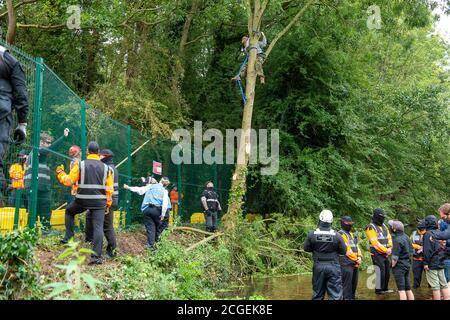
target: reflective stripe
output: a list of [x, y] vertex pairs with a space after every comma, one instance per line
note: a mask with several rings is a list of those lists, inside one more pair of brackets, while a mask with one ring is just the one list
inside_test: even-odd
[[81, 161], [80, 166], [80, 182], [83, 183], [84, 183], [85, 179], [85, 162], [83, 161]]
[[107, 188], [103, 185], [91, 184], [79, 184], [79, 187], [83, 189], [99, 189], [103, 190]]
[[106, 182], [109, 168], [105, 163], [104, 165], [104, 171], [103, 182], [105, 186], [106, 184]]
[[44, 164], [41, 164], [40, 162], [39, 167], [39, 168], [50, 169], [48, 165]]
[[321, 234], [334, 235], [336, 234], [334, 230], [332, 229], [328, 231], [324, 230], [316, 229], [314, 232], [314, 234]]
[[118, 195], [120, 193], [118, 191], [114, 191], [113, 194], [114, 195]]
[[113, 185], [114, 187], [118, 187], [119, 185], [119, 183], [114, 183]]
[[76, 198], [83, 199], [107, 199], [106, 195], [88, 195], [78, 194], [77, 193]]
[[[39, 173], [38, 176], [39, 178], [48, 179], [46, 180], [51, 180], [51, 177], [48, 175], [41, 173]], [[25, 176], [24, 179], [31, 180], [32, 176], [33, 175], [29, 174]]]

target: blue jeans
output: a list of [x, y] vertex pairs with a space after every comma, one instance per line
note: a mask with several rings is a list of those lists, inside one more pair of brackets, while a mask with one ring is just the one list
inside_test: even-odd
[[444, 271], [447, 282], [450, 282], [450, 275], [449, 277], [450, 269], [450, 259], [444, 261]]

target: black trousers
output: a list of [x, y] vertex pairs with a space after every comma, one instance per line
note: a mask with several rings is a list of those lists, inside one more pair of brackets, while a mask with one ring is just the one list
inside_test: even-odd
[[[105, 214], [103, 228], [104, 235], [107, 241], [107, 252], [113, 252], [117, 246], [116, 236], [114, 228], [114, 208], [107, 214]], [[87, 242], [93, 242], [93, 232], [92, 215], [90, 209], [86, 213], [85, 237]]]
[[[19, 201], [19, 203], [20, 207], [27, 208], [28, 208], [28, 202], [25, 189], [21, 189], [21, 198]], [[9, 206], [11, 207], [15, 207], [16, 200], [16, 196], [19, 192], [18, 189], [12, 189], [11, 192], [9, 200]]]
[[[7, 116], [2, 119], [0, 119], [0, 166], [1, 170], [3, 170], [4, 162], [3, 164], [3, 159], [8, 149], [10, 139], [11, 131], [11, 127], [13, 118], [12, 114], [8, 114]], [[6, 102], [6, 100], [2, 100], [2, 102]], [[3, 176], [3, 171], [2, 174]]]
[[390, 276], [391, 263], [389, 259], [383, 255], [379, 254], [376, 254], [372, 256], [373, 265], [375, 266], [376, 280], [376, 291], [384, 291], [388, 290], [388, 287]]
[[358, 281], [359, 269], [350, 264], [341, 264], [342, 285], [343, 289], [343, 299], [346, 300], [354, 300], [356, 292]]
[[148, 247], [153, 248], [156, 241], [157, 230], [160, 228], [161, 220], [161, 208], [155, 207], [148, 207], [148, 208], [144, 210], [143, 214], [144, 218], [144, 224], [146, 228], [147, 235]]
[[313, 290], [313, 300], [323, 300], [325, 296], [325, 293], [327, 293], [330, 300], [341, 300], [343, 294], [342, 285], [341, 270], [341, 266], [336, 262], [314, 262], [312, 282]]
[[89, 209], [91, 213], [92, 217], [93, 236], [92, 240], [92, 249], [94, 252], [93, 256], [101, 257], [102, 253], [103, 239], [104, 234], [103, 229], [105, 213], [105, 208], [92, 209], [86, 208], [80, 205], [76, 201], [72, 201], [66, 208], [65, 217], [65, 223], [66, 231], [65, 235], [64, 240], [69, 241], [74, 235], [75, 215], [83, 212]]
[[416, 289], [420, 287], [424, 270], [424, 264], [423, 260], [417, 260], [413, 259], [412, 269], [413, 273], [414, 281], [413, 288]]
[[217, 228], [218, 213], [217, 211], [209, 210], [205, 213], [206, 226], [206, 230], [210, 232], [213, 232], [218, 229]]
[[167, 228], [169, 224], [169, 220], [170, 210], [167, 210], [167, 212], [160, 224], [159, 227], [156, 232], [156, 237], [155, 241], [158, 242], [160, 239], [160, 237], [164, 230], [167, 229]]

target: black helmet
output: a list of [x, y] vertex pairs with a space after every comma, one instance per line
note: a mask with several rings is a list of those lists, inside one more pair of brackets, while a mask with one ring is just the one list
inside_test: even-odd
[[90, 141], [92, 142], [89, 142], [88, 147], [87, 145], [88, 152], [94, 154], [98, 154], [100, 148], [98, 143], [94, 141]]
[[425, 221], [426, 220], [422, 219], [418, 221], [417, 225], [417, 229], [421, 230], [426, 229], [427, 226]]

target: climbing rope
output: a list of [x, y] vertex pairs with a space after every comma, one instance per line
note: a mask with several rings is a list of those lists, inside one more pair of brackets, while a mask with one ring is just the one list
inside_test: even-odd
[[246, 101], [246, 95], [242, 85], [240, 75], [246, 64], [247, 64], [250, 53], [252, 49], [256, 49], [258, 48], [253, 46], [251, 47], [250, 47], [246, 56], [243, 62], [240, 67], [238, 72], [235, 78], [236, 78], [236, 81], [239, 87], [243, 102], [243, 103], [245, 107]]

